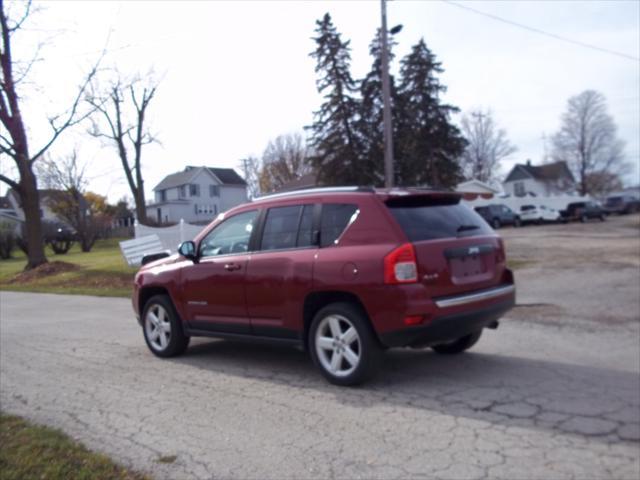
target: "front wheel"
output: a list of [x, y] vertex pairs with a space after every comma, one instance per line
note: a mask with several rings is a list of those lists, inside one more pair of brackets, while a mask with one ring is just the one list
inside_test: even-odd
[[501, 223], [499, 219], [498, 218], [494, 218], [496, 219], [493, 219], [492, 224], [493, 229], [497, 230], [498, 229], [501, 227]]
[[521, 224], [521, 219], [518, 217], [517, 216], [514, 220], [514, 227], [520, 227], [522, 223]]
[[182, 354], [188, 346], [190, 337], [184, 335], [181, 322], [169, 297], [165, 295], [156, 295], [147, 301], [143, 313], [143, 329], [144, 337], [148, 347], [155, 356], [162, 357], [170, 357]]
[[309, 348], [313, 361], [328, 381], [334, 384], [347, 386], [359, 384], [372, 377], [378, 369], [381, 355], [381, 349], [364, 313], [357, 306], [347, 303], [335, 303], [322, 308], [315, 316], [309, 332]]
[[461, 353], [475, 345], [481, 336], [482, 330], [478, 331], [457, 339], [453, 341], [441, 344], [435, 345], [431, 347], [435, 352], [442, 354], [456, 354]]

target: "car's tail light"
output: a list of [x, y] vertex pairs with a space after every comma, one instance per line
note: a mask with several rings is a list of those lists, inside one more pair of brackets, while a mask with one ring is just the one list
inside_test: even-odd
[[417, 282], [417, 265], [415, 251], [412, 244], [408, 243], [402, 245], [391, 252], [384, 258], [384, 280], [386, 284], [393, 284], [412, 283]]

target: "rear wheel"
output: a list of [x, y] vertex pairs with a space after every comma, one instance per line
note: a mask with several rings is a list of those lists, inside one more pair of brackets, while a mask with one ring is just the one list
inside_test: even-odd
[[514, 227], [520, 227], [521, 225], [521, 219], [519, 217], [515, 217], [514, 222]]
[[494, 218], [492, 221], [492, 227], [497, 230], [498, 229], [501, 227], [501, 223], [499, 219], [498, 218]]
[[309, 336], [310, 352], [315, 365], [319, 368], [324, 376], [332, 383], [339, 385], [357, 385], [372, 377], [378, 369], [381, 355], [381, 349], [369, 325], [366, 317], [360, 308], [352, 304], [346, 303], [333, 303], [321, 309], [315, 316], [310, 329]]
[[440, 354], [456, 354], [461, 353], [475, 345], [481, 336], [482, 330], [470, 334], [453, 341], [441, 344], [431, 346], [434, 351]]
[[143, 313], [143, 329], [144, 337], [148, 347], [155, 356], [162, 357], [170, 357], [182, 354], [188, 346], [190, 337], [184, 335], [180, 318], [178, 316], [169, 297], [165, 295], [156, 295], [147, 301]]

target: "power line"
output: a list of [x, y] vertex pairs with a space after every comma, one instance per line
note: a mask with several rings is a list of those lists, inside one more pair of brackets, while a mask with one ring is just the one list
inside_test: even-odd
[[596, 46], [548, 32], [516, 22], [485, 12], [476, 9], [456, 2], [451, 0], [441, 0], [442, 2], [474, 13], [504, 23], [514, 26], [542, 35], [558, 40], [594, 50], [616, 56], [635, 61], [640, 61], [640, 58], [612, 50]]

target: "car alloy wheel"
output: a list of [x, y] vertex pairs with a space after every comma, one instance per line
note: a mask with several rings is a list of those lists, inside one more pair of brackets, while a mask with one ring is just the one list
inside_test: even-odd
[[324, 369], [336, 377], [345, 377], [353, 373], [359, 365], [361, 358], [362, 349], [360, 337], [355, 327], [350, 320], [341, 315], [331, 314], [322, 319], [316, 331], [315, 340], [315, 346], [318, 359]]
[[148, 309], [145, 318], [145, 332], [150, 345], [156, 351], [161, 352], [168, 348], [171, 338], [171, 325], [168, 313], [162, 305], [156, 303]]

